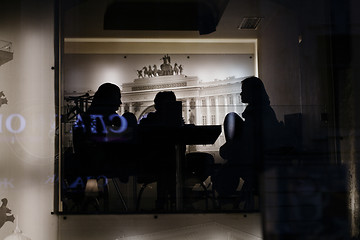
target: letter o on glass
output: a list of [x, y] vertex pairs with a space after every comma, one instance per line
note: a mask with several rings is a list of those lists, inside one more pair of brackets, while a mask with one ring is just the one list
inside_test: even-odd
[[[18, 114], [12, 114], [6, 119], [6, 123], [5, 124], [8, 131], [12, 133], [19, 133], [23, 131], [25, 129], [26, 123], [25, 119], [22, 115]], [[19, 129], [13, 129], [12, 124], [12, 120], [16, 117], [20, 120], [20, 124], [18, 128]]]
[[110, 128], [110, 132], [111, 131], [114, 133], [120, 133], [124, 132], [127, 128], [127, 126], [128, 124], [126, 119], [122, 116], [120, 116], [116, 114], [113, 114], [109, 116], [109, 120], [111, 121], [116, 117], [120, 118], [121, 124], [120, 128], [117, 130], [116, 130], [112, 128]]

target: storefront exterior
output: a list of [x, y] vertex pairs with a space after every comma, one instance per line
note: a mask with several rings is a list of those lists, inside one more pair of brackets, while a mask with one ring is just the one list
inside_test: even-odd
[[[102, 15], [96, 15], [94, 9], [103, 10], [106, 6], [95, 1], [40, 1], [20, 0], [1, 3], [0, 14], [0, 67], [0, 195], [2, 201], [0, 221], [0, 240], [11, 235], [17, 225], [30, 239], [194, 239], [267, 239], [299, 236], [303, 239], [327, 237], [333, 239], [359, 237], [358, 153], [359, 141], [357, 101], [358, 49], [359, 20], [355, 12], [359, 4], [349, 0], [339, 4], [333, 1], [290, 3], [282, 1], [263, 0], [256, 3], [249, 1], [224, 1], [222, 13], [215, 32], [205, 34], [196, 30], [128, 30], [104, 29]], [[139, 119], [152, 109], [152, 101], [157, 91], [171, 89], [182, 103], [182, 115], [186, 124], [205, 125], [222, 125], [227, 112], [242, 113], [245, 107], [239, 100], [242, 79], [253, 74], [262, 79], [270, 97], [271, 104], [279, 120], [285, 122], [288, 116], [301, 116], [301, 158], [294, 157], [289, 168], [274, 168], [263, 172], [262, 200], [265, 204], [257, 212], [227, 211], [207, 212], [106, 214], [88, 215], [64, 212], [62, 202], [62, 162], [65, 148], [71, 144], [62, 116], [67, 113], [66, 97], [93, 94], [101, 83], [108, 81], [118, 84], [122, 90], [123, 104], [118, 113], [131, 112]], [[207, 78], [194, 70], [203, 60], [195, 61], [197, 56], [204, 58], [217, 55], [242, 56], [250, 62], [238, 61], [233, 75], [228, 68], [226, 76]], [[160, 58], [167, 54], [183, 63], [184, 73], [170, 76], [139, 76], [135, 70], [150, 65], [159, 64]], [[261, 17], [259, 28], [251, 30], [238, 29], [242, 19], [251, 15]], [[195, 151], [208, 151], [218, 158], [217, 150], [225, 140], [222, 132], [217, 142], [208, 146], [197, 145]], [[210, 75], [218, 74], [217, 69], [210, 67], [202, 71]], [[245, 64], [250, 71], [239, 70]], [[140, 57], [145, 60], [132, 60]], [[12, 213], [17, 222], [13, 222]]]

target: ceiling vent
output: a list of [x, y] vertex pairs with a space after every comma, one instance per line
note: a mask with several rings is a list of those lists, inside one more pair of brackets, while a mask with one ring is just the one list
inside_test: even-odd
[[257, 30], [257, 29], [262, 18], [258, 17], [244, 17], [244, 18], [238, 28], [240, 30]]

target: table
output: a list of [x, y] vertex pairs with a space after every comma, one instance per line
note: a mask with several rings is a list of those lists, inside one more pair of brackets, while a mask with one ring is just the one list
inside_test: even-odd
[[169, 144], [170, 143], [175, 145], [176, 159], [176, 210], [181, 211], [183, 208], [183, 189], [182, 163], [185, 156], [182, 150], [182, 145], [197, 145], [214, 144], [221, 132], [221, 125], [206, 125], [202, 126], [190, 125], [185, 125], [183, 126], [148, 126], [139, 128], [139, 134], [140, 140], [144, 145], [148, 142], [156, 142], [160, 144], [163, 143]]
[[[157, 143], [153, 146], [161, 145], [170, 146], [175, 146], [175, 151], [176, 171], [175, 175], [176, 179], [176, 210], [181, 211], [183, 208], [183, 160], [185, 157], [184, 145], [197, 145], [214, 144], [221, 132], [221, 125], [210, 125], [204, 126], [185, 125], [181, 126], [136, 126], [121, 134], [111, 134], [104, 136], [95, 138], [94, 147], [87, 148], [82, 152], [78, 152], [76, 161], [71, 157], [66, 160], [67, 164], [64, 171], [69, 177], [74, 176], [96, 176], [103, 175], [112, 178], [119, 178], [119, 169], [124, 169], [127, 176], [137, 176], [139, 165], [132, 163], [142, 159], [143, 155], [141, 153], [144, 147], [150, 144]], [[121, 161], [118, 162], [117, 155], [121, 154]], [[90, 160], [93, 164], [88, 164]], [[134, 180], [134, 186], [137, 183]], [[81, 163], [76, 165], [76, 162]]]

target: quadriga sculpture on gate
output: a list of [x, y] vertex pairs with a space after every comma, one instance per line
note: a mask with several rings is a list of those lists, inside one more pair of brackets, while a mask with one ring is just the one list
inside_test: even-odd
[[141, 70], [137, 70], [138, 79], [139, 78], [148, 78], [160, 76], [177, 75], [182, 75], [182, 71], [183, 71], [182, 65], [177, 65], [179, 64], [175, 63], [174, 68], [171, 64], [171, 60], [170, 55], [166, 54], [159, 60], [163, 60], [163, 62], [160, 66], [160, 69], [158, 69], [156, 64], [154, 64], [152, 68], [150, 64], [148, 67], [144, 66]]

